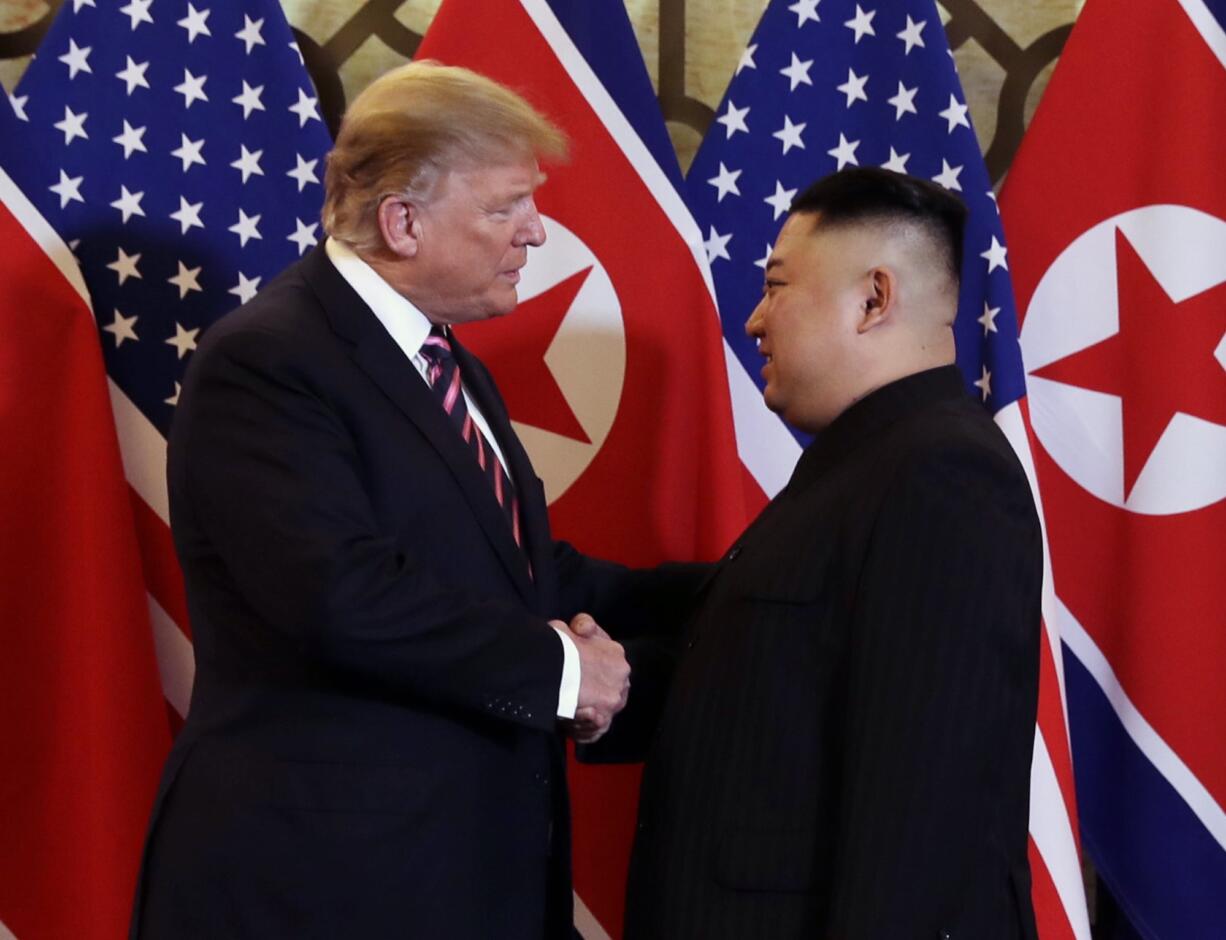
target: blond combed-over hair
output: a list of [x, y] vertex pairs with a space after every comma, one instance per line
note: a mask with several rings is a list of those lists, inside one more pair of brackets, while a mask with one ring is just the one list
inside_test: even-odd
[[385, 197], [393, 194], [424, 205], [444, 172], [497, 165], [528, 156], [558, 163], [566, 158], [569, 144], [563, 132], [517, 93], [473, 71], [422, 60], [401, 66], [380, 76], [356, 98], [345, 114], [334, 148], [327, 158], [322, 226], [330, 236], [359, 251], [376, 251], [382, 242], [377, 217], [378, 206]]

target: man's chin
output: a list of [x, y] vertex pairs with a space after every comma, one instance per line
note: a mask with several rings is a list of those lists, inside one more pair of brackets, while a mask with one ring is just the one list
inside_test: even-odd
[[519, 303], [517, 290], [512, 286], [509, 290], [499, 292], [497, 296], [492, 298], [488, 310], [488, 316], [492, 318], [506, 316], [515, 310]]
[[770, 384], [768, 383], [763, 390], [763, 400], [768, 409], [778, 415], [783, 416], [783, 412], [784, 404]]

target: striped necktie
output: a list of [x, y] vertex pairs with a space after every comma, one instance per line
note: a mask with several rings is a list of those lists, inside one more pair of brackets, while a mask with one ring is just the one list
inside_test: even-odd
[[522, 547], [518, 501], [513, 482], [470, 414], [462, 390], [460, 371], [449, 340], [441, 327], [433, 326], [420, 351], [427, 364], [427, 379], [436, 397], [466, 443], [493, 489], [494, 496], [506, 515], [515, 541]]

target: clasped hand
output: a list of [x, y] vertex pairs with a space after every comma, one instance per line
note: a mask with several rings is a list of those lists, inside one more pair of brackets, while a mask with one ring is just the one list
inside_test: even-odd
[[559, 620], [550, 621], [552, 625], [567, 632], [574, 642], [580, 656], [580, 684], [576, 714], [569, 728], [570, 733], [578, 743], [592, 743], [601, 737], [608, 729], [615, 715], [625, 707], [630, 689], [630, 669], [622, 646], [610, 638], [591, 616], [585, 613], [575, 615], [569, 625]]

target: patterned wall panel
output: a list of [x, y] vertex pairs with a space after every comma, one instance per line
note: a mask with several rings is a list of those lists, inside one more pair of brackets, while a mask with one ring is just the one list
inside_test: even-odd
[[[992, 178], [1002, 179], [1083, 0], [942, 0], [940, 7]], [[687, 167], [764, 6], [763, 0], [626, 0], [644, 56], [653, 77], [678, 155]], [[282, 0], [320, 93], [321, 107], [331, 127], [335, 128], [346, 102], [376, 74], [411, 57], [442, 0]], [[63, 0], [0, 0], [0, 83], [11, 90]], [[866, 0], [864, 7], [889, 4], [890, 0]]]

